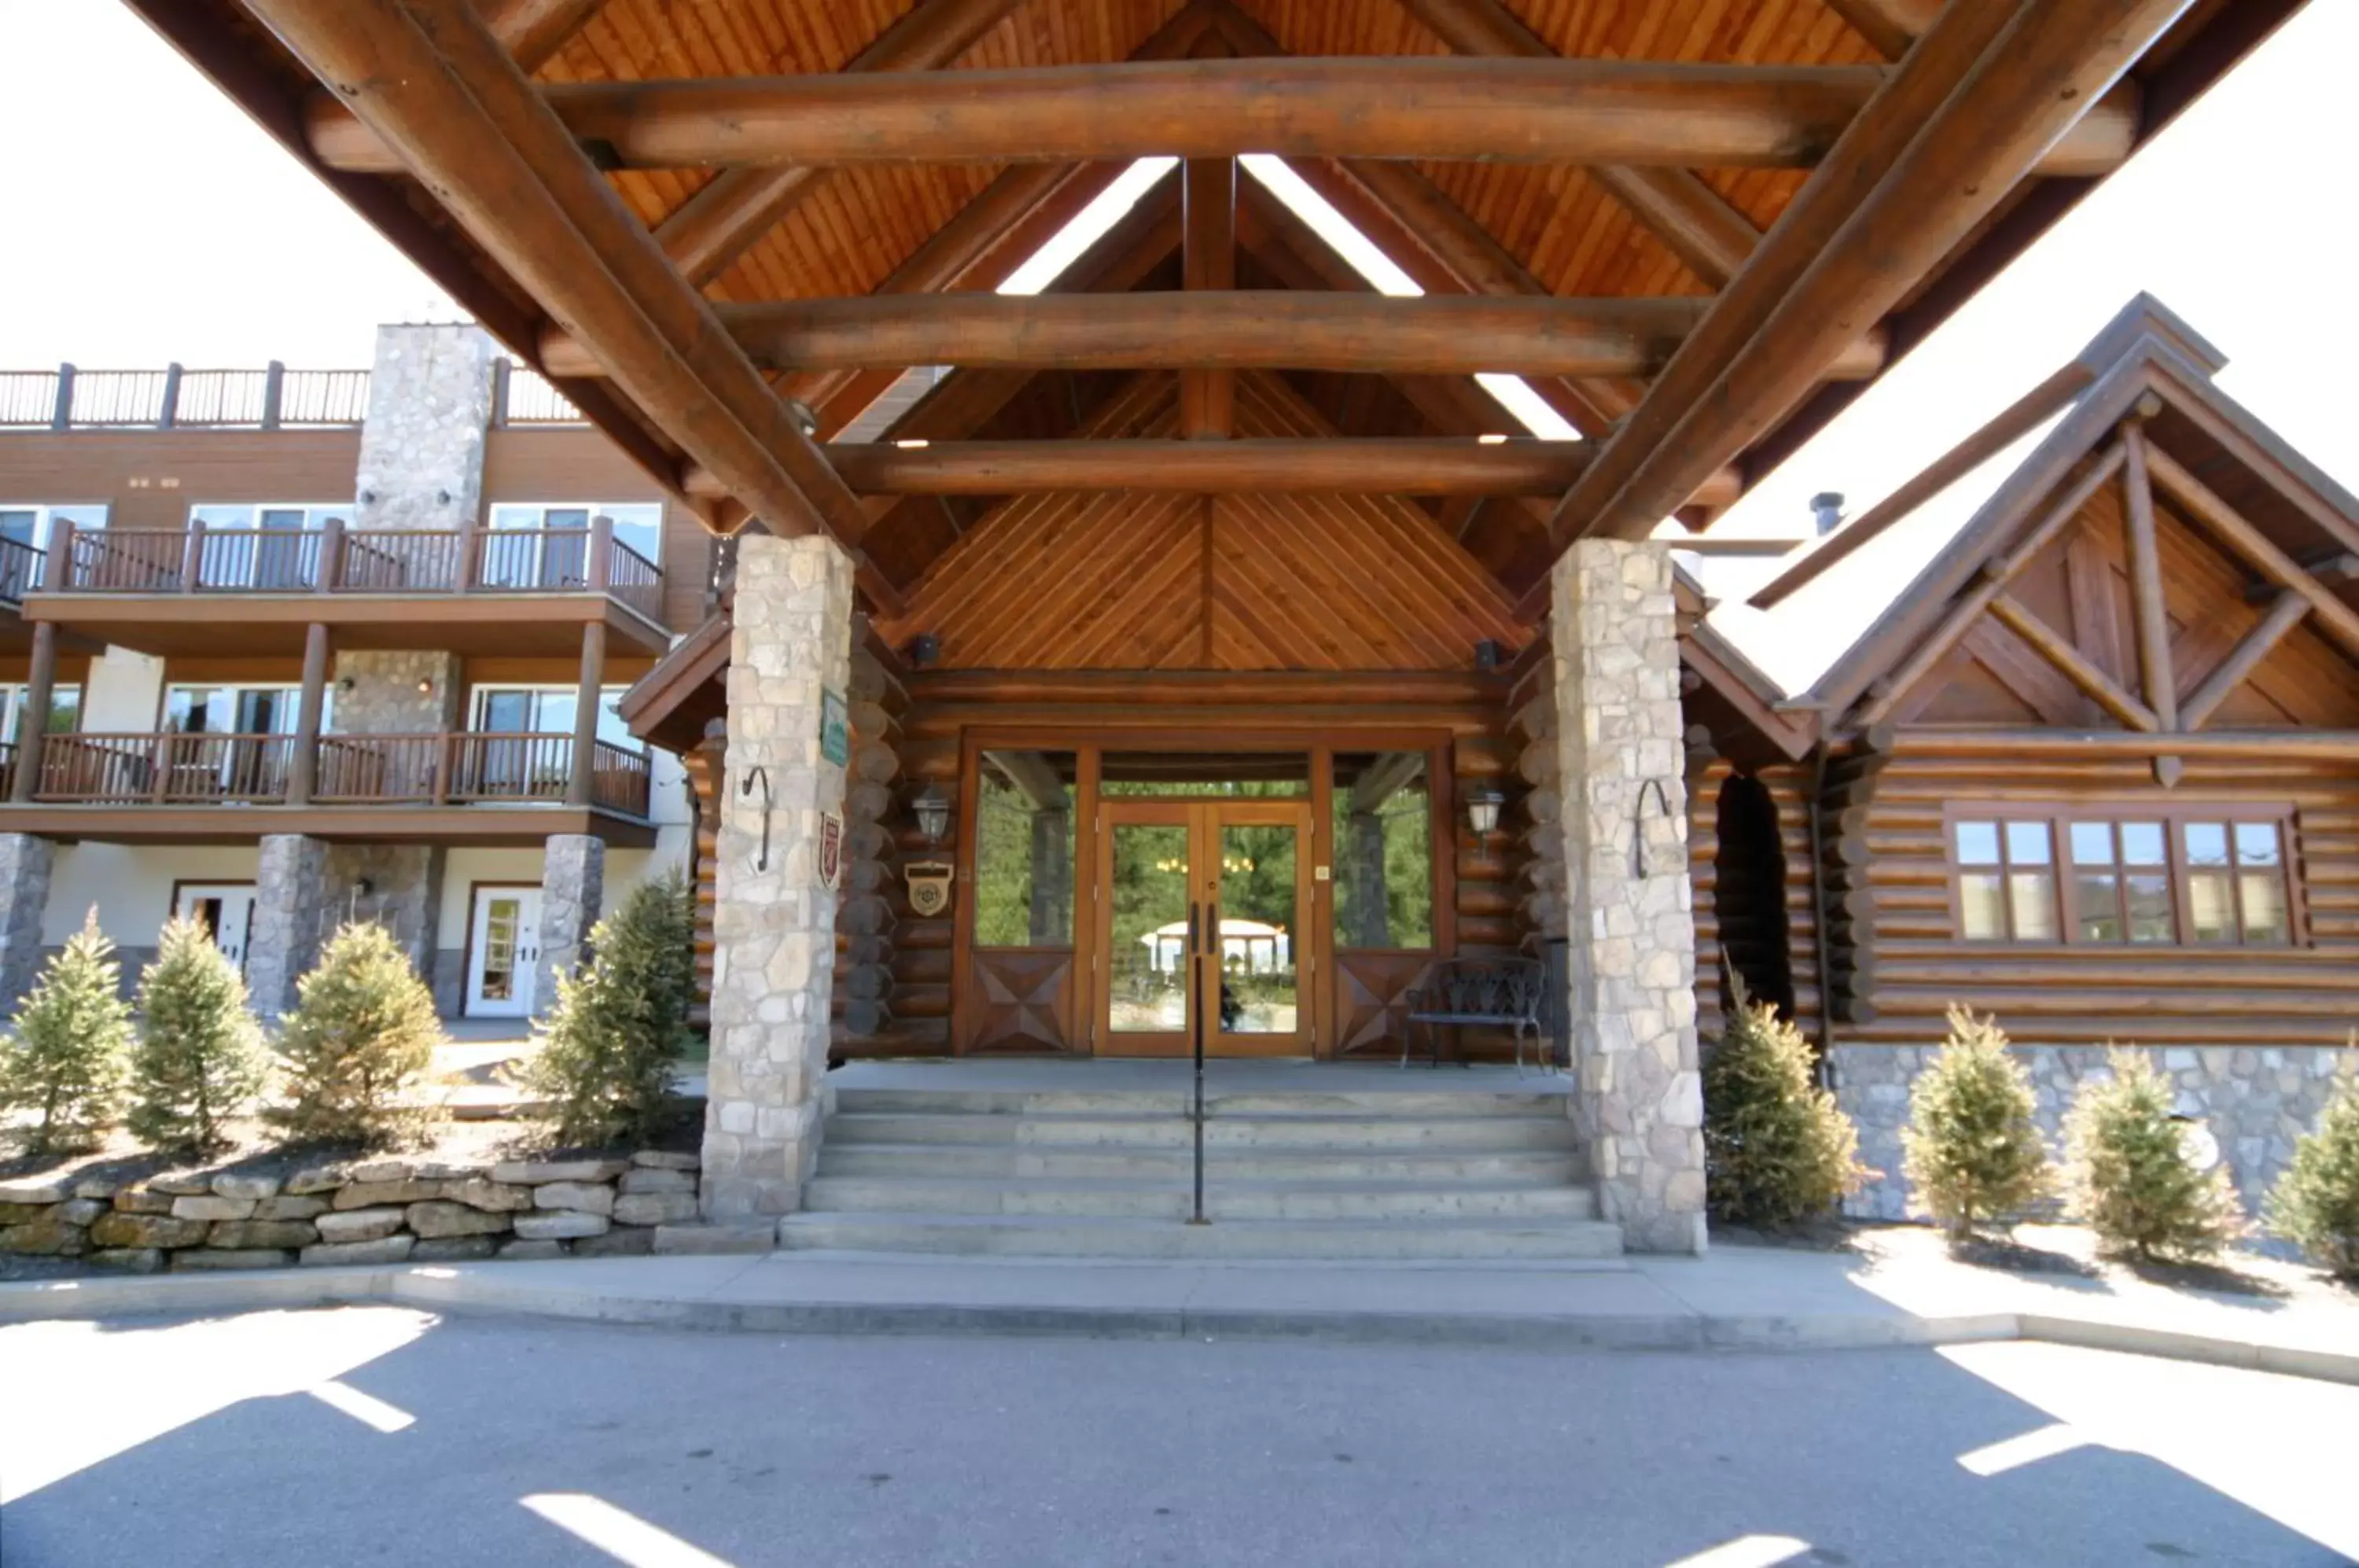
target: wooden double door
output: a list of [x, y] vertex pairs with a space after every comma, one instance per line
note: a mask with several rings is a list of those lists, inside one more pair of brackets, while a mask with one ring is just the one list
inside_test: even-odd
[[1105, 800], [1100, 811], [1096, 864], [1099, 964], [1094, 999], [1097, 1052], [1112, 1056], [1191, 1056], [1200, 1024], [1207, 1056], [1308, 1056], [1316, 1045], [1312, 806], [1306, 800], [1220, 799], [1197, 800]]

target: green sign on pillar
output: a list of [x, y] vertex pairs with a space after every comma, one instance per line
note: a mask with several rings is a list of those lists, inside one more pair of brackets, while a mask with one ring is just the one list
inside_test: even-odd
[[823, 689], [821, 726], [821, 755], [824, 760], [841, 766], [849, 764], [848, 709], [845, 697], [838, 692]]

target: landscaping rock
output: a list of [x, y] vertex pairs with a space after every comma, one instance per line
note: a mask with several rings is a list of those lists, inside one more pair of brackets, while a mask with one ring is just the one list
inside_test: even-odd
[[437, 1160], [419, 1160], [412, 1163], [410, 1174], [417, 1179], [458, 1181], [484, 1179], [489, 1174], [490, 1165], [483, 1162], [458, 1162]]
[[39, 1221], [48, 1217], [60, 1200], [49, 1200], [37, 1203], [0, 1203], [0, 1226], [20, 1225]]
[[391, 1236], [402, 1229], [407, 1218], [407, 1209], [388, 1206], [321, 1214], [314, 1223], [321, 1240], [329, 1244], [355, 1244], [376, 1240]]
[[777, 1249], [777, 1227], [775, 1223], [717, 1225], [701, 1224], [658, 1226], [653, 1249], [658, 1255], [699, 1255], [765, 1253]]
[[109, 1203], [94, 1199], [74, 1198], [55, 1205], [48, 1217], [68, 1224], [88, 1226], [112, 1210]]
[[646, 1256], [652, 1252], [654, 1236], [653, 1228], [634, 1225], [618, 1225], [601, 1236], [582, 1238], [572, 1243], [572, 1254], [578, 1257]]
[[154, 1191], [173, 1197], [207, 1195], [212, 1193], [212, 1172], [168, 1172], [149, 1177], [147, 1185]]
[[86, 1255], [84, 1261], [95, 1267], [133, 1273], [155, 1273], [164, 1269], [167, 1255], [163, 1250], [153, 1247], [112, 1247], [94, 1250]]
[[72, 1196], [79, 1199], [106, 1201], [111, 1200], [124, 1184], [117, 1179], [111, 1177], [85, 1175], [75, 1179]]
[[502, 1233], [507, 1230], [510, 1223], [506, 1214], [494, 1214], [446, 1201], [430, 1201], [411, 1204], [407, 1211], [408, 1226], [423, 1239]]
[[526, 1186], [496, 1182], [478, 1177], [445, 1182], [441, 1196], [472, 1207], [495, 1213], [512, 1213], [534, 1207], [533, 1189]]
[[0, 1205], [46, 1205], [63, 1201], [71, 1194], [72, 1180], [62, 1176], [49, 1176], [0, 1181]]
[[435, 1199], [442, 1196], [442, 1187], [440, 1181], [419, 1180], [398, 1180], [375, 1181], [355, 1181], [342, 1187], [334, 1193], [333, 1207], [345, 1210], [391, 1203], [407, 1203]]
[[501, 1246], [496, 1257], [503, 1260], [532, 1261], [558, 1258], [567, 1255], [567, 1246], [563, 1241], [546, 1239], [511, 1239]]
[[600, 1215], [611, 1214], [615, 1197], [614, 1188], [603, 1182], [559, 1181], [538, 1186], [532, 1190], [534, 1206], [543, 1210], [570, 1211]]
[[[45, 1218], [0, 1228], [0, 1251], [41, 1256], [78, 1257], [87, 1249], [89, 1230], [85, 1226], [67, 1224], [54, 1218]], [[601, 1218], [598, 1223], [602, 1229], [606, 1222]]]
[[629, 1161], [618, 1160], [581, 1160], [548, 1162], [512, 1161], [495, 1164], [490, 1172], [493, 1181], [535, 1185], [554, 1182], [593, 1182], [613, 1181], [629, 1168]]
[[208, 1195], [180, 1195], [174, 1198], [171, 1212], [178, 1218], [213, 1221], [246, 1219], [252, 1217], [257, 1203], [251, 1199], [234, 1199]]
[[414, 1162], [402, 1159], [379, 1159], [349, 1164], [344, 1168], [343, 1181], [364, 1183], [396, 1182], [411, 1179], [415, 1172]]
[[414, 1263], [476, 1261], [493, 1258], [501, 1244], [493, 1236], [470, 1236], [419, 1240], [410, 1253], [409, 1260]]
[[255, 1218], [265, 1220], [302, 1220], [314, 1219], [329, 1211], [330, 1205], [328, 1199], [315, 1196], [282, 1196], [263, 1200], [257, 1206]]
[[118, 1211], [102, 1216], [91, 1225], [91, 1239], [102, 1247], [116, 1249], [147, 1249], [185, 1247], [202, 1245], [209, 1232], [209, 1222], [158, 1214], [128, 1214]]
[[174, 1271], [269, 1269], [291, 1267], [297, 1258], [295, 1253], [272, 1249], [220, 1249], [202, 1247], [185, 1250], [172, 1254], [171, 1267]]
[[607, 1216], [584, 1212], [559, 1210], [516, 1215], [515, 1221], [516, 1235], [528, 1240], [569, 1239], [602, 1236], [611, 1227]]
[[304, 1247], [299, 1260], [305, 1266], [394, 1264], [407, 1261], [411, 1258], [416, 1245], [415, 1238], [406, 1234], [380, 1237], [369, 1240], [340, 1243], [321, 1242]]
[[697, 1192], [700, 1180], [693, 1171], [663, 1168], [659, 1169], [635, 1169], [624, 1174], [617, 1185], [623, 1194]]
[[163, 1215], [170, 1214], [173, 1199], [168, 1195], [145, 1187], [119, 1191], [112, 1200], [114, 1208], [120, 1213]]
[[700, 1158], [697, 1154], [654, 1150], [639, 1150], [632, 1156], [632, 1165], [642, 1170], [663, 1170], [695, 1172], [701, 1169]]
[[278, 1196], [284, 1181], [279, 1175], [220, 1173], [212, 1178], [212, 1190], [214, 1194], [225, 1198], [260, 1201]]
[[317, 1243], [321, 1236], [315, 1225], [310, 1221], [268, 1221], [255, 1219], [214, 1223], [205, 1243], [211, 1247], [234, 1249], [277, 1248], [299, 1248]]
[[330, 1192], [343, 1185], [347, 1179], [344, 1168], [339, 1165], [330, 1164], [300, 1168], [288, 1177], [281, 1189], [284, 1194], [299, 1196]]
[[625, 1193], [614, 1202], [611, 1217], [619, 1224], [638, 1226], [650, 1226], [692, 1221], [699, 1213], [697, 1195], [691, 1191], [646, 1193]]

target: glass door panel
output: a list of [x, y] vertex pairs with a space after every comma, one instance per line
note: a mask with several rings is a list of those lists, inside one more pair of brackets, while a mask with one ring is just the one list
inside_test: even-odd
[[1298, 898], [1299, 834], [1295, 825], [1223, 822], [1218, 825], [1220, 896], [1217, 901], [1221, 968], [1218, 1016], [1223, 1034], [1290, 1035], [1300, 1033], [1300, 989], [1298, 962], [1294, 952]]
[[1190, 833], [1187, 808], [1109, 809], [1105, 901], [1108, 912], [1106, 1021], [1108, 1050], [1118, 1054], [1161, 1054], [1189, 1050], [1190, 923], [1194, 910]]

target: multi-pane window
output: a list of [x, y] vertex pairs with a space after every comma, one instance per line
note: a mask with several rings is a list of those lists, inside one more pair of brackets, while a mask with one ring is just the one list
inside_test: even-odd
[[2158, 813], [2060, 809], [2001, 817], [1955, 816], [1949, 825], [1960, 934], [1969, 941], [2092, 944], [2288, 944], [2295, 933], [2286, 816], [2187, 807]]
[[0, 599], [15, 604], [40, 585], [39, 552], [47, 551], [58, 523], [70, 521], [85, 532], [104, 528], [108, 508], [103, 505], [60, 506], [0, 504]]
[[[21, 684], [0, 683], [0, 743], [14, 744], [19, 739], [27, 720], [26, 687]], [[81, 687], [60, 682], [51, 688], [49, 713], [44, 733], [71, 733], [77, 728], [80, 709]]]

